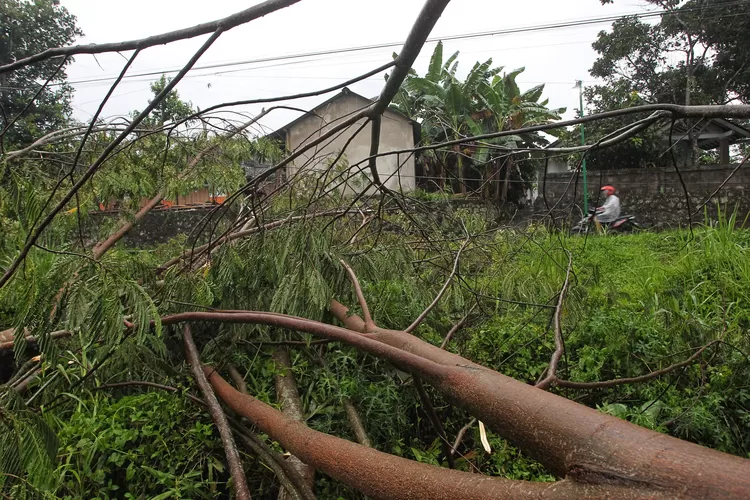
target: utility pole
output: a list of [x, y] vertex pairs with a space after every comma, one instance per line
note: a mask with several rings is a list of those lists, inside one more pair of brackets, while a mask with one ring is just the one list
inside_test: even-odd
[[[582, 163], [583, 185], [583, 194], [584, 214], [588, 214], [588, 198], [587, 175], [587, 170], [585, 152]], [[583, 85], [582, 80], [576, 80], [576, 86], [579, 90], [579, 117], [583, 118], [584, 114], [583, 101]], [[585, 147], [585, 127], [583, 123], [580, 124], [581, 136], [581, 145]]]

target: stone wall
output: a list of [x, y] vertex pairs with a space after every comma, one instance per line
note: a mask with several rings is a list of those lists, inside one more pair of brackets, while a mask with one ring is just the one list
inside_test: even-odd
[[[143, 220], [132, 229], [124, 239], [125, 245], [129, 247], [150, 247], [165, 243], [172, 238], [180, 234], [190, 235], [194, 231], [198, 231], [204, 219], [214, 207], [208, 206], [189, 207], [152, 210], [147, 214]], [[99, 233], [109, 234], [105, 227], [110, 225], [120, 217], [117, 212], [92, 213], [91, 222], [97, 228]], [[204, 237], [198, 239], [200, 243], [210, 232], [211, 226], [201, 232]], [[233, 214], [228, 214], [229, 220], [233, 220]]]
[[[589, 172], [587, 177], [589, 190], [589, 206], [593, 206], [597, 200], [599, 187], [603, 185], [615, 185], [622, 206], [622, 213], [635, 215], [638, 221], [650, 227], [660, 228], [686, 226], [689, 220], [685, 192], [675, 169], [626, 169]], [[731, 174], [735, 166], [708, 166], [693, 169], [683, 168], [679, 170], [689, 195], [690, 211], [694, 212], [708, 200], [707, 208], [709, 220], [715, 220], [719, 209], [723, 212], [732, 212], [736, 207], [740, 224], [750, 212], [750, 166], [743, 166], [732, 176], [715, 196], [711, 196]], [[567, 217], [573, 203], [575, 218], [580, 217], [582, 204], [582, 178], [569, 182], [573, 174], [569, 173], [547, 174], [546, 188], [542, 182], [543, 174], [539, 178], [539, 195], [534, 204], [535, 219], [548, 212], [542, 193], [546, 192], [547, 204], [551, 207], [558, 204], [553, 213], [557, 217]], [[692, 222], [704, 222], [704, 210], [700, 209]]]

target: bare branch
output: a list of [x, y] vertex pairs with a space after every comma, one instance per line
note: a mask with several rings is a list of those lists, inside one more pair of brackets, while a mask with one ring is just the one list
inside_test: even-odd
[[414, 321], [411, 325], [404, 330], [406, 333], [412, 333], [430, 313], [439, 302], [449, 287], [458, 270], [459, 263], [461, 254], [472, 238], [468, 237], [459, 249], [455, 258], [453, 268], [451, 272], [440, 291], [432, 302]]
[[247, 387], [244, 379], [235, 366], [230, 363], [227, 368], [231, 378], [237, 388], [240, 392], [244, 394], [248, 394]]
[[368, 447], [372, 447], [372, 444], [368, 436], [363, 422], [359, 413], [350, 398], [343, 398], [343, 405], [345, 409], [350, 426], [359, 444]]
[[536, 387], [545, 390], [549, 388], [551, 384], [557, 381], [557, 369], [559, 361], [562, 356], [564, 349], [561, 321], [562, 309], [564, 302], [565, 296], [569, 286], [571, 269], [573, 263], [572, 254], [568, 251], [569, 262], [564, 282], [559, 295], [557, 304], [554, 315], [555, 349], [552, 356], [547, 370], [547, 374], [545, 378], [535, 385]]
[[742, 160], [730, 173], [727, 177], [716, 190], [709, 195], [703, 203], [696, 208], [692, 215], [693, 217], [699, 213], [701, 209], [709, 203], [714, 196], [716, 196], [736, 173], [738, 171], [745, 165], [750, 158], [750, 153], [748, 153]]
[[220, 31], [228, 31], [235, 27], [242, 25], [271, 13], [299, 2], [301, 0], [269, 0], [221, 19], [174, 31], [141, 39], [113, 43], [80, 45], [68, 47], [48, 49], [40, 53], [0, 66], [0, 74], [9, 72], [29, 65], [34, 63], [61, 56], [67, 57], [78, 54], [96, 54], [108, 52], [122, 52], [132, 50], [140, 50], [154, 46], [167, 44], [173, 42]]
[[376, 326], [370, 314], [369, 308], [356, 275], [353, 270], [343, 259], [339, 259], [339, 261], [345, 269], [352, 284], [355, 290], [355, 293], [363, 313], [365, 326], [365, 333]]
[[247, 484], [244, 470], [227, 418], [216, 397], [201, 367], [198, 351], [191, 334], [190, 327], [186, 324], [183, 330], [183, 334], [185, 354], [197, 383], [206, 402], [208, 409], [220, 435], [223, 443], [236, 496], [239, 500], [250, 500], [251, 496]]
[[445, 348], [452, 338], [465, 324], [472, 313], [476, 309], [476, 304], [474, 304], [466, 315], [450, 329], [440, 346], [441, 349], [445, 349]]
[[424, 409], [431, 423], [441, 442], [441, 446], [442, 448], [450, 469], [455, 469], [455, 462], [453, 456], [453, 449], [447, 439], [447, 436], [444, 428], [436, 412], [428, 395], [424, 389], [421, 379], [414, 377], [414, 383]]
[[457, 453], [457, 449], [461, 443], [467, 431], [477, 422], [477, 418], [472, 418], [465, 426], [460, 429], [451, 450], [451, 454]]
[[628, 384], [638, 383], [648, 381], [687, 366], [692, 363], [707, 349], [720, 341], [713, 341], [698, 349], [693, 355], [683, 361], [638, 377], [624, 378], [594, 382], [576, 382], [567, 380], [555, 379], [556, 386], [574, 389], [589, 389], [608, 388]]
[[28, 237], [24, 246], [0, 279], [0, 289], [4, 286], [12, 277], [30, 250], [39, 238], [45, 229], [59, 212], [63, 210], [67, 204], [75, 195], [94, 175], [116, 147], [123, 141], [174, 88], [203, 54], [221, 35], [222, 32], [220, 28], [206, 41], [177, 75], [165, 87], [116, 139], [109, 144], [97, 159], [59, 202], [47, 215]]

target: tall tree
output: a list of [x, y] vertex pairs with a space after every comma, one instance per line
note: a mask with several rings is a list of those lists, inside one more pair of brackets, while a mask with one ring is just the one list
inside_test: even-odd
[[[746, 52], [746, 37], [741, 35], [750, 25], [750, 11], [745, 3], [722, 0], [693, 0], [686, 2], [675, 0], [646, 0], [647, 3], [664, 10], [658, 23], [644, 22], [636, 16], [626, 16], [614, 22], [610, 31], [601, 31], [593, 45], [599, 56], [590, 70], [591, 75], [604, 80], [605, 84], [588, 88], [585, 95], [590, 112], [599, 112], [647, 103], [704, 104], [722, 104], [732, 101], [747, 102], [750, 73], [741, 54]], [[590, 165], [594, 168], [630, 167], [665, 164], [669, 156], [658, 154], [667, 147], [663, 134], [651, 134], [622, 143], [605, 157], [595, 153], [590, 156]], [[700, 162], [703, 153], [697, 146], [701, 128], [700, 123], [686, 123], [689, 142], [686, 161], [694, 165]], [[596, 140], [623, 125], [622, 121], [615, 120], [606, 124], [594, 125], [588, 130], [591, 140]], [[614, 0], [601, 0], [602, 4], [612, 4]]]
[[[27, 144], [41, 135], [60, 127], [68, 118], [71, 112], [70, 103], [73, 89], [66, 81], [65, 68], [73, 59], [54, 58], [13, 72], [0, 74], [0, 133], [4, 132], [1, 144], [18, 146]], [[67, 45], [83, 34], [76, 24], [76, 18], [55, 0], [0, 0], [0, 66], [37, 53], [49, 48]], [[47, 79], [50, 83], [40, 91]]]

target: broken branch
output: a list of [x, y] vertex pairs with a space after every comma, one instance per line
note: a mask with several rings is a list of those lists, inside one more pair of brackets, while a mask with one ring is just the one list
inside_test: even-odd
[[559, 295], [554, 315], [555, 352], [554, 351], [547, 369], [547, 374], [545, 378], [536, 384], [536, 387], [545, 390], [549, 388], [551, 384], [557, 381], [557, 368], [564, 351], [564, 343], [562, 333], [561, 317], [565, 296], [569, 286], [571, 269], [572, 269], [572, 254], [568, 252], [569, 262], [564, 282]]
[[186, 324], [183, 330], [183, 335], [185, 354], [194, 376], [203, 396], [214, 423], [221, 437], [230, 471], [236, 496], [239, 500], [250, 500], [251, 496], [247, 484], [244, 470], [227, 418], [218, 401], [201, 367], [198, 351], [192, 337], [190, 327]]

